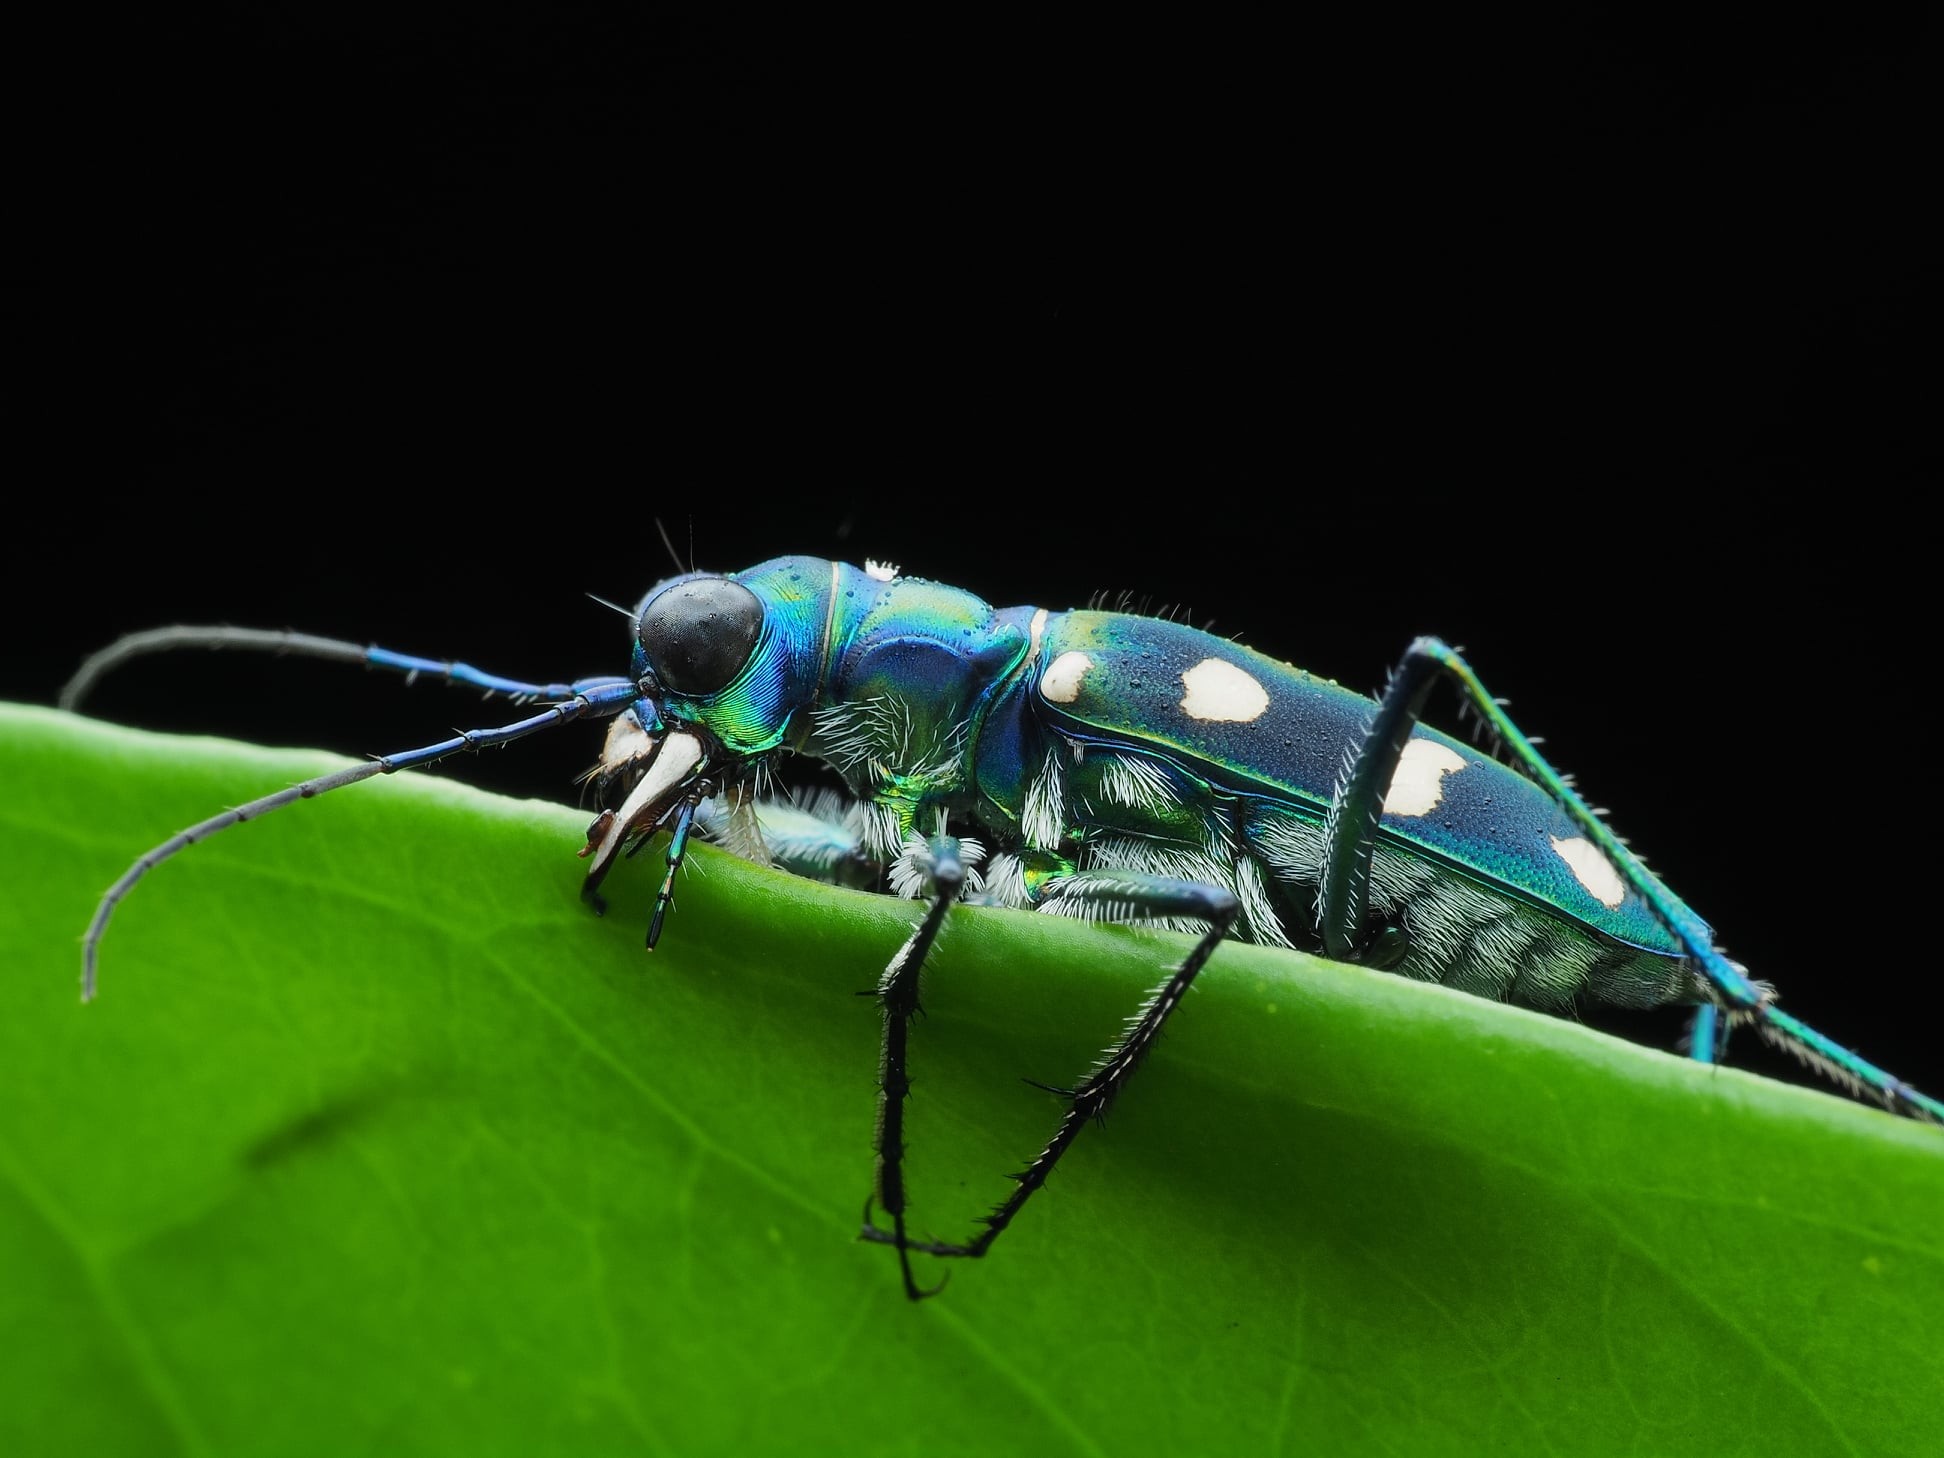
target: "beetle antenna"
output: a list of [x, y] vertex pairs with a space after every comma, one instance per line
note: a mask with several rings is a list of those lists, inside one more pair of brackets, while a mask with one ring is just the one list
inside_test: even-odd
[[487, 673], [464, 663], [415, 657], [374, 646], [294, 632], [218, 626], [178, 625], [129, 634], [88, 657], [64, 686], [58, 700], [60, 708], [76, 711], [104, 676], [136, 658], [185, 648], [217, 651], [234, 649], [358, 664], [402, 675], [409, 681], [425, 676], [522, 701], [571, 698], [604, 679], [590, 679], [569, 683], [527, 682]]
[[96, 908], [83, 941], [82, 1001], [91, 1001], [96, 994], [99, 945], [116, 906], [152, 870], [185, 849], [217, 833], [295, 803], [383, 774], [427, 765], [460, 752], [499, 746], [542, 730], [585, 717], [612, 717], [633, 702], [639, 690], [627, 680], [601, 677], [570, 687], [571, 697], [525, 719], [493, 728], [464, 731], [448, 740], [342, 768], [261, 797], [211, 817], [173, 835], [138, 858], [105, 893]]

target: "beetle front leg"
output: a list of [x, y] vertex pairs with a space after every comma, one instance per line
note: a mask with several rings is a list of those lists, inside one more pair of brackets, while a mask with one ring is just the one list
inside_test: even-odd
[[[1014, 1178], [1015, 1191], [981, 1220], [981, 1232], [963, 1245], [908, 1241], [898, 1220], [890, 1233], [865, 1223], [863, 1238], [898, 1246], [903, 1260], [913, 1248], [936, 1256], [981, 1258], [1043, 1183], [1088, 1122], [1100, 1122], [1156, 1039], [1212, 952], [1232, 926], [1239, 911], [1239, 900], [1227, 889], [1197, 882], [1141, 873], [1081, 871], [1049, 883], [1041, 898], [1039, 909], [1085, 916], [1089, 907], [1110, 908], [1115, 921], [1189, 917], [1208, 922], [1209, 929], [1145, 1002], [1128, 1031], [1072, 1089], [1049, 1089], [1069, 1099], [1069, 1107], [1048, 1143]], [[907, 1294], [916, 1294], [907, 1273]]]

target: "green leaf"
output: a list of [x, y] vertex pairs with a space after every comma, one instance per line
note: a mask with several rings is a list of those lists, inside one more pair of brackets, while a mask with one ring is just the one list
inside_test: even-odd
[[[660, 865], [646, 854], [615, 876], [604, 921], [577, 901], [584, 811], [491, 798], [430, 776], [387, 778], [230, 831], [164, 865], [120, 907], [103, 950], [101, 1000], [78, 1005], [78, 939], [99, 893], [145, 847], [216, 810], [341, 761], [209, 741], [146, 737], [40, 709], [0, 710], [4, 1096], [0, 1115], [0, 1448], [9, 1453], [1372, 1453], [1905, 1454], [1938, 1450], [1944, 1348], [1944, 1134], [1830, 1097], [1636, 1048], [1572, 1025], [1385, 976], [1238, 945], [1223, 947], [1105, 1130], [1090, 1130], [987, 1261], [960, 1265], [938, 1300], [906, 1303], [888, 1250], [853, 1239], [870, 1184], [877, 1017], [867, 989], [915, 916], [912, 904], [813, 886], [701, 849], [658, 952], [640, 946]], [[938, 947], [914, 1041], [912, 1209], [919, 1230], [958, 1240], [1051, 1131], [1060, 1105], [1019, 1080], [1069, 1081], [1112, 1036], [1182, 941], [1148, 932], [963, 908]]]

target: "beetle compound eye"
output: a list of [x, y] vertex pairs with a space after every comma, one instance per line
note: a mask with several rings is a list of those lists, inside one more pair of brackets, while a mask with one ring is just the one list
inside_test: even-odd
[[764, 615], [760, 600], [749, 589], [723, 578], [704, 578], [677, 583], [654, 597], [640, 612], [638, 637], [660, 684], [682, 694], [711, 694], [726, 688], [748, 661], [761, 633]]

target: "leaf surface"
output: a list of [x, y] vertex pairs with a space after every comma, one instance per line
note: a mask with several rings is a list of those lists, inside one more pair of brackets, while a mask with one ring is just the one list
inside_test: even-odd
[[[987, 1261], [958, 1266], [940, 1299], [907, 1304], [889, 1251], [853, 1239], [869, 1185], [878, 1024], [868, 989], [916, 915], [913, 904], [815, 886], [700, 849], [660, 949], [640, 945], [660, 865], [651, 851], [612, 877], [605, 920], [577, 900], [584, 812], [489, 797], [426, 775], [376, 781], [223, 834], [163, 866], [120, 907], [104, 948], [101, 1000], [77, 1004], [78, 940], [98, 895], [137, 854], [184, 824], [342, 761], [123, 731], [43, 709], [1, 709], [0, 1046], [0, 1447], [11, 1453], [1221, 1453], [1906, 1454], [1937, 1450], [1944, 1347], [1944, 1134], [1842, 1100], [1642, 1049], [1563, 1022], [1368, 972], [1238, 944], [1223, 947], [1104, 1131], [1091, 1129]], [[961, 908], [936, 951], [914, 1040], [911, 1189], [917, 1229], [960, 1240], [1052, 1129], [1059, 1103], [1020, 1081], [1071, 1082], [1138, 1004], [1182, 939], [1006, 912]]]

